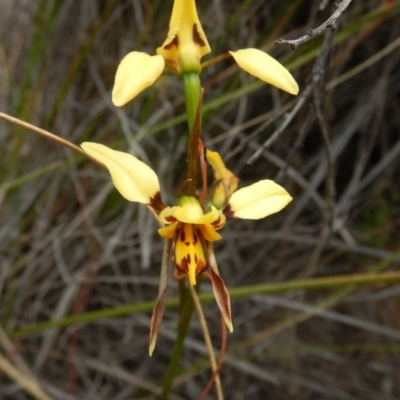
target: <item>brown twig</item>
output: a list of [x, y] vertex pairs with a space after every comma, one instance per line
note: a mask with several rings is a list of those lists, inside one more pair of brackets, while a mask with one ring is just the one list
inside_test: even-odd
[[277, 45], [288, 45], [295, 50], [299, 45], [304, 43], [312, 39], [321, 34], [328, 28], [334, 26], [337, 20], [340, 16], [350, 4], [352, 0], [343, 0], [335, 6], [337, 7], [333, 14], [322, 24], [318, 27], [314, 29], [310, 29], [306, 34], [297, 39], [280, 39], [274, 42]]
[[[196, 291], [193, 286], [189, 285], [190, 292], [197, 312], [202, 329], [204, 338], [213, 372], [218, 372], [219, 367], [218, 366], [215, 359], [215, 356], [209, 332], [206, 321], [201, 304]], [[217, 396], [218, 400], [223, 400], [223, 394], [222, 387], [219, 375], [215, 376], [215, 383]]]

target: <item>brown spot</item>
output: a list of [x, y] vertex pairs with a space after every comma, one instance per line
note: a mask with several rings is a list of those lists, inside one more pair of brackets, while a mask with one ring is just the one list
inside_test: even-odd
[[161, 212], [165, 207], [164, 203], [162, 202], [161, 195], [160, 191], [158, 191], [153, 198], [150, 199], [150, 206], [154, 208], [156, 211]]
[[235, 218], [234, 213], [231, 208], [231, 205], [228, 203], [226, 207], [223, 210], [223, 212], [227, 220], [232, 219], [234, 219]]
[[193, 243], [195, 246], [198, 240], [198, 238], [196, 232], [198, 232], [198, 229], [196, 229], [193, 233], [193, 238], [194, 238]]
[[187, 274], [188, 272], [188, 263], [186, 259], [187, 258], [182, 258], [182, 261], [181, 259], [180, 263], [175, 262], [177, 268], [183, 272]]
[[187, 264], [190, 264], [191, 262], [191, 257], [189, 253], [186, 257]]
[[198, 31], [197, 24], [194, 24], [193, 27], [193, 31], [192, 33], [193, 37], [193, 41], [197, 44], [202, 47], [205, 47], [205, 43], [201, 37]]
[[196, 252], [195, 254], [195, 258], [194, 256], [195, 260], [196, 265], [198, 262], [198, 258]]
[[196, 269], [196, 275], [197, 275], [203, 272], [207, 269], [207, 264], [205, 263], [201, 260], [200, 260], [195, 264], [197, 264]]
[[215, 226], [219, 226], [220, 224], [220, 217], [218, 217], [218, 219], [210, 224], [215, 227]]
[[178, 38], [176, 35], [173, 40], [169, 43], [167, 44], [163, 47], [165, 50], [169, 50], [173, 48], [174, 46], [178, 47], [178, 42], [179, 44]]
[[185, 242], [185, 234], [184, 229], [181, 229], [179, 234], [180, 238], [181, 243], [182, 242]]

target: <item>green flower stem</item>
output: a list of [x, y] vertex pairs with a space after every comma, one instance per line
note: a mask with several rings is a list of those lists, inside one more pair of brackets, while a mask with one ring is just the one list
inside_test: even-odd
[[188, 120], [189, 131], [192, 132], [194, 124], [196, 117], [197, 110], [199, 102], [202, 92], [199, 74], [195, 73], [187, 73], [182, 76], [184, 89], [184, 95], [185, 99], [187, 120]]
[[183, 194], [190, 196], [195, 196], [197, 185], [197, 179], [199, 166], [198, 143], [198, 139], [200, 138], [201, 124], [201, 102], [202, 92], [199, 75], [196, 73], [188, 73], [183, 75], [183, 82], [186, 107], [186, 112], [190, 136], [188, 142], [187, 167], [187, 180]]
[[[173, 380], [175, 379], [177, 372], [179, 360], [184, 347], [184, 343], [187, 331], [189, 327], [194, 308], [193, 300], [189, 290], [186, 286], [186, 280], [183, 279], [179, 281], [179, 308], [180, 312], [177, 331], [177, 336], [174, 345], [170, 361], [163, 385], [163, 391], [161, 399], [164, 400], [168, 399], [168, 396], [172, 386]], [[201, 276], [197, 276], [197, 280], [196, 291], [198, 292], [201, 282]]]
[[[187, 168], [187, 180], [184, 186], [183, 194], [189, 196], [195, 196], [196, 192], [198, 171], [199, 167], [198, 140], [200, 138], [201, 124], [201, 103], [202, 92], [199, 75], [196, 73], [187, 73], [183, 75], [183, 81], [187, 120], [190, 134], [188, 141]], [[193, 300], [189, 290], [186, 286], [186, 280], [179, 280], [179, 320], [177, 330], [177, 336], [168, 368], [164, 381], [161, 399], [167, 399], [177, 372], [179, 361], [184, 347], [184, 343], [187, 331], [189, 327], [194, 308]], [[199, 278], [196, 287], [197, 292], [201, 286]]]

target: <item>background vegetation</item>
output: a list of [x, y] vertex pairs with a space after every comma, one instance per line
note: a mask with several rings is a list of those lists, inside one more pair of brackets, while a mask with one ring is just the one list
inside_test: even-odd
[[[289, 46], [274, 46], [275, 39], [298, 37], [325, 21], [333, 11], [333, 2], [300, 0], [252, 1], [197, 0], [199, 15], [215, 56], [230, 49], [253, 47], [264, 49], [289, 67], [300, 85], [300, 96], [296, 99], [259, 82], [239, 70], [228, 60], [207, 69], [201, 78], [205, 89], [204, 145], [220, 152], [244, 186], [263, 178], [272, 178], [288, 189], [295, 199], [283, 212], [261, 221], [235, 221], [223, 229], [223, 240], [215, 245], [222, 276], [231, 292], [234, 332], [229, 336], [227, 354], [221, 374], [226, 399], [398, 399], [400, 395], [400, 305], [399, 266], [400, 184], [398, 171], [400, 160], [400, 5], [398, 1], [353, 0], [333, 30], [300, 46], [295, 52]], [[151, 302], [156, 298], [162, 245], [155, 223], [145, 208], [125, 201], [114, 189], [107, 174], [99, 167], [55, 143], [0, 120], [0, 357], [0, 399], [31, 399], [6, 369], [11, 364], [20, 378], [35, 381], [54, 399], [158, 399], [176, 333], [178, 311], [172, 301], [166, 312], [153, 358], [147, 357]], [[184, 177], [187, 132], [180, 80], [166, 76], [124, 108], [114, 108], [109, 97], [118, 63], [125, 54], [135, 49], [152, 53], [165, 39], [172, 1], [148, 0], [55, 1], [1, 0], [0, 5], [0, 110], [44, 128], [76, 144], [89, 140], [131, 151], [157, 170], [166, 199], [172, 205]], [[194, 315], [170, 399], [197, 399], [211, 375], [198, 320]], [[215, 348], [220, 346], [220, 319], [216, 305], [212, 301], [203, 304]], [[334, 287], [333, 276], [348, 274], [348, 284]], [[370, 274], [377, 272], [394, 272], [384, 283]], [[309, 279], [328, 278], [311, 290], [306, 290]], [[375, 284], [353, 286], [354, 274]], [[170, 298], [175, 299], [177, 284], [171, 279]], [[204, 281], [202, 292], [211, 292], [210, 284]], [[300, 284], [284, 286], [294, 280], [302, 280]]]

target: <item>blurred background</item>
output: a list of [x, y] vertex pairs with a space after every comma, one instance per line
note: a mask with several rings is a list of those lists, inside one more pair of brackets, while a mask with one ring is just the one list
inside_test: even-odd
[[[279, 38], [297, 38], [324, 22], [335, 11], [333, 1], [285, 0], [197, 0], [198, 13], [213, 51], [205, 60], [229, 50], [251, 47], [262, 48], [289, 68], [300, 85], [300, 95], [296, 98], [262, 83], [239, 70], [230, 59], [206, 69], [202, 75], [204, 95], [203, 141], [207, 147], [220, 152], [242, 187], [266, 178], [278, 181], [295, 199], [285, 210], [262, 221], [233, 221], [222, 230], [223, 240], [214, 244], [220, 271], [230, 291], [245, 286], [348, 274], [395, 270], [399, 268], [400, 183], [398, 170], [400, 161], [400, 1], [353, 0], [332, 29], [294, 49], [273, 44]], [[145, 207], [125, 201], [114, 189], [107, 173], [95, 164], [53, 142], [0, 119], [0, 354], [23, 376], [33, 377], [52, 399], [158, 399], [176, 335], [178, 308], [167, 307], [153, 358], [147, 356], [151, 303], [157, 296], [163, 241], [156, 231], [157, 225]], [[32, 123], [74, 143], [94, 141], [135, 154], [158, 172], [165, 202], [172, 205], [185, 178], [187, 131], [181, 81], [174, 76], [164, 76], [125, 107], [117, 108], [111, 104], [111, 91], [118, 62], [133, 49], [153, 54], [166, 37], [173, 0], [134, 0], [60, 1], [0, 0], [0, 111]], [[302, 288], [270, 295], [255, 293], [232, 299], [234, 331], [228, 338], [227, 356], [220, 375], [226, 399], [398, 399], [400, 395], [400, 286], [395, 282], [375, 285], [328, 287], [310, 291]], [[194, 314], [170, 399], [197, 399], [211, 376], [198, 319]], [[32, 399], [0, 364], [0, 399]], [[220, 318], [215, 302], [203, 303], [214, 346], [218, 350], [221, 341]], [[63, 326], [49, 328], [52, 321], [72, 316]], [[170, 279], [170, 298], [177, 297], [177, 283]], [[205, 280], [200, 291], [211, 292], [211, 285]], [[139, 306], [126, 312], [126, 305]]]

